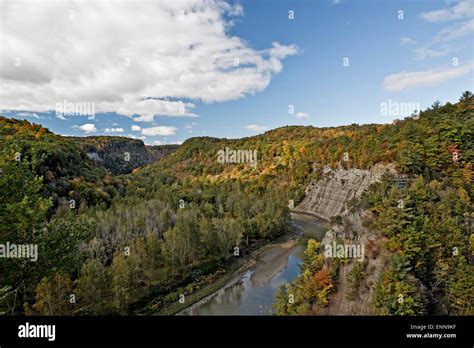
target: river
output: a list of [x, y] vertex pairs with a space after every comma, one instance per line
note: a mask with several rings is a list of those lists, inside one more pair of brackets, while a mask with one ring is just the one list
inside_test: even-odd
[[321, 241], [327, 228], [327, 224], [314, 218], [299, 214], [292, 214], [293, 234], [284, 242], [275, 244], [268, 248], [257, 257], [254, 266], [242, 273], [237, 275], [229, 284], [210, 296], [185, 310], [180, 314], [187, 315], [272, 315], [275, 295], [279, 287], [292, 281], [299, 273], [299, 268], [306, 238], [312, 238]]

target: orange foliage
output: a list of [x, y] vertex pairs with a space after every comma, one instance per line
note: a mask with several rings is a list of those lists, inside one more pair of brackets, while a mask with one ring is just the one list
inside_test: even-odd
[[[104, 184], [106, 185], [110, 185], [111, 181], [111, 179], [109, 175], [105, 175], [107, 176], [104, 176], [103, 181]], [[135, 173], [139, 171], [137, 170], [138, 171], [134, 171], [139, 168], [137, 168], [133, 170], [132, 173]]]
[[332, 278], [330, 273], [327, 268], [322, 268], [322, 269], [315, 273], [314, 278], [315, 283], [319, 286], [322, 287], [327, 286], [332, 284]]

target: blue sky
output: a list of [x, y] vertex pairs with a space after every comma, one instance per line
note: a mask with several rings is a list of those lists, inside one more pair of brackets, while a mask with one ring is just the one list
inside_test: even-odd
[[[243, 0], [231, 3], [229, 8], [202, 9], [202, 15], [218, 15], [217, 23], [227, 26], [224, 36], [216, 30], [216, 41], [205, 40], [216, 26], [190, 28], [189, 36], [201, 46], [220, 45], [214, 55], [224, 56], [229, 52], [244, 63], [238, 66], [211, 67], [203, 76], [199, 65], [207, 65], [209, 61], [205, 56], [191, 62], [185, 61], [187, 53], [182, 50], [172, 61], [174, 74], [156, 75], [171, 80], [155, 81], [149, 71], [165, 70], [168, 65], [156, 70], [148, 65], [146, 70], [131, 64], [136, 71], [130, 79], [112, 78], [106, 93], [100, 89], [101, 81], [93, 80], [95, 85], [79, 86], [87, 80], [81, 75], [81, 69], [73, 70], [58, 64], [40, 86], [45, 92], [31, 93], [38, 78], [26, 81], [30, 75], [1, 74], [3, 83], [16, 86], [16, 94], [8, 92], [2, 95], [1, 109], [6, 116], [26, 119], [42, 124], [54, 132], [66, 135], [115, 135], [141, 137], [147, 144], [178, 143], [195, 136], [209, 136], [233, 138], [249, 136], [284, 125], [334, 126], [355, 123], [384, 123], [409, 115], [380, 114], [383, 103], [414, 104], [424, 109], [437, 100], [455, 102], [465, 90], [473, 90], [474, 26], [473, 1], [447, 1], [307, 0]], [[80, 101], [94, 100], [99, 110], [93, 119], [75, 115], [58, 118], [56, 112], [44, 112], [53, 101], [74, 100], [74, 95], [66, 93], [76, 88], [79, 95], [100, 95], [102, 99], [84, 98]], [[134, 114], [133, 105], [107, 104], [104, 99], [135, 95], [145, 97], [145, 93], [162, 101], [156, 114], [144, 116], [150, 109]], [[217, 89], [224, 85], [230, 90], [216, 97], [203, 91], [209, 87], [199, 82], [215, 76]], [[253, 70], [240, 79], [234, 75], [226, 75], [229, 69], [244, 69], [248, 64]], [[41, 101], [51, 91], [57, 91], [68, 82], [72, 85], [46, 103]], [[151, 28], [149, 32], [141, 32], [153, 46], [154, 35], [164, 30]], [[177, 114], [167, 110], [175, 108], [173, 102], [185, 103], [184, 111]], [[107, 80], [113, 73], [95, 69], [89, 75], [104, 75]], [[3, 39], [9, 45], [9, 21], [2, 25], [7, 34]], [[179, 63], [187, 71], [193, 70], [193, 75], [182, 75]], [[162, 84], [169, 85], [173, 93], [162, 92]], [[189, 34], [185, 30], [176, 35], [177, 41]], [[166, 60], [176, 48], [171, 46], [166, 49]], [[81, 27], [70, 36], [75, 38], [85, 30]], [[33, 53], [41, 41], [30, 42]], [[29, 98], [36, 101], [20, 104], [17, 100]], [[117, 52], [124, 50], [121, 41], [117, 41]], [[240, 42], [228, 51], [225, 47], [235, 44], [235, 36]], [[80, 17], [85, 9], [77, 9], [74, 15]], [[137, 60], [142, 64], [159, 64], [152, 61]], [[190, 10], [184, 10], [182, 15], [190, 17]], [[134, 86], [135, 90], [123, 92], [129, 86]], [[98, 58], [103, 54], [100, 50], [94, 53]], [[289, 113], [290, 104], [294, 107], [294, 114]], [[289, 18], [289, 11], [293, 11], [294, 19]], [[35, 61], [27, 62], [36, 68]], [[2, 69], [13, 69], [2, 64]]]

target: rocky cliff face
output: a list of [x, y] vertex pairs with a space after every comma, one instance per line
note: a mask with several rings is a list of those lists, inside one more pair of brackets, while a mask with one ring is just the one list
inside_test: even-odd
[[[387, 251], [380, 246], [384, 243], [380, 235], [372, 234], [362, 226], [362, 212], [349, 213], [347, 203], [354, 198], [358, 198], [371, 184], [380, 180], [383, 174], [388, 171], [396, 176], [395, 165], [377, 164], [371, 170], [351, 169], [342, 169], [332, 170], [325, 167], [323, 179], [311, 182], [306, 189], [304, 200], [294, 209], [329, 220], [337, 215], [342, 217], [341, 222], [333, 224], [326, 232], [321, 242], [323, 248], [336, 244], [358, 247], [362, 254], [347, 259], [338, 266], [338, 275], [336, 281], [336, 289], [328, 306], [320, 314], [333, 315], [373, 315], [372, 298], [376, 283], [384, 268], [384, 260], [388, 258]], [[357, 262], [362, 262], [362, 275], [357, 290], [351, 290], [349, 274]]]
[[335, 216], [347, 214], [347, 202], [354, 198], [360, 197], [363, 192], [373, 183], [379, 180], [386, 170], [395, 173], [394, 166], [390, 165], [377, 164], [370, 170], [363, 170], [355, 168], [347, 169], [342, 168], [334, 170], [327, 167], [324, 170], [324, 178], [320, 180], [311, 182], [305, 190], [305, 197], [301, 203], [296, 207], [297, 211], [305, 212], [319, 217], [328, 220]]
[[158, 160], [170, 154], [178, 149], [179, 145], [146, 146], [141, 140], [122, 137], [113, 137], [100, 136], [96, 137], [71, 138], [79, 144], [88, 157], [98, 164], [103, 166], [108, 169], [114, 174], [124, 174], [129, 173], [134, 169], [148, 164]]
[[164, 157], [165, 157], [176, 151], [179, 147], [181, 145], [159, 145], [155, 146], [145, 146], [147, 151], [150, 155], [152, 159], [152, 161], [157, 161]]

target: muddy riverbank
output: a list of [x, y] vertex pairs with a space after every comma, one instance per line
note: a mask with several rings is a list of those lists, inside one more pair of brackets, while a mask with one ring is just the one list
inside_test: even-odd
[[275, 293], [279, 287], [293, 280], [299, 273], [299, 267], [307, 238], [323, 239], [327, 226], [325, 222], [303, 214], [292, 214], [292, 231], [277, 242], [272, 243], [256, 251], [249, 256], [245, 263], [224, 286], [203, 298], [177, 314], [182, 315], [273, 315], [273, 305]]

